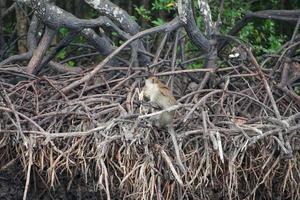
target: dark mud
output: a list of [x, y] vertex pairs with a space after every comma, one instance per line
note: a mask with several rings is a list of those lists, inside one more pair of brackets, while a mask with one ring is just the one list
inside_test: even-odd
[[[91, 185], [93, 184], [85, 183], [79, 175], [74, 178], [71, 185], [68, 190], [69, 180], [66, 175], [60, 175], [60, 184], [56, 184], [54, 188], [50, 188], [33, 170], [29, 189], [27, 197], [28, 200], [70, 200], [93, 200], [106, 199], [106, 194], [102, 191], [97, 190]], [[26, 173], [22, 171], [21, 165], [17, 165], [5, 170], [0, 171], [0, 200], [16, 200], [23, 199], [23, 195], [26, 181], [25, 177]], [[120, 199], [117, 196], [113, 199]]]

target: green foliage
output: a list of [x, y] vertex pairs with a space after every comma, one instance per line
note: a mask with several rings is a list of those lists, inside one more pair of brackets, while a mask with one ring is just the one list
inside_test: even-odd
[[[246, 43], [247, 43], [252, 47], [256, 54], [273, 53], [277, 51], [284, 42], [285, 38], [280, 32], [278, 23], [270, 20], [261, 20], [259, 19], [249, 23], [239, 32], [238, 37]], [[281, 0], [259, 1], [247, 1], [225, 0], [224, 3], [224, 9], [221, 17], [222, 19], [221, 34], [227, 34], [238, 21], [242, 19], [245, 13], [249, 11], [254, 11], [268, 9], [282, 9]], [[177, 14], [175, 4], [176, 0], [151, 0], [149, 5], [138, 4], [134, 5], [134, 17], [138, 22], [139, 24], [143, 24], [143, 27], [149, 27], [162, 25], [167, 21], [174, 18]], [[194, 0], [194, 9], [197, 23], [200, 30], [204, 32], [204, 22], [202, 17], [199, 12], [198, 4], [198, 0]], [[213, 19], [215, 22], [219, 13], [220, 4], [219, 6], [220, 1], [208, 1], [212, 12]], [[194, 57], [198, 50], [188, 39], [185, 46], [185, 50], [187, 57]], [[58, 59], [65, 59], [67, 56], [67, 50], [63, 49], [57, 56]], [[89, 18], [96, 18], [98, 15], [93, 9], [85, 15]], [[188, 66], [191, 68], [198, 68], [203, 66], [202, 60]], [[66, 36], [68, 34], [68, 30], [64, 28], [59, 30], [61, 38]], [[83, 42], [84, 38], [76, 38], [76, 42]], [[117, 33], [112, 32], [112, 37], [117, 37]], [[67, 63], [71, 66], [76, 65], [76, 63]], [[293, 8], [293, 2], [289, 6]], [[123, 42], [119, 41], [118, 44]]]
[[[252, 46], [256, 53], [260, 54], [265, 53], [275, 53], [281, 46], [284, 41], [284, 36], [281, 35], [277, 33], [277, 29], [276, 24], [272, 21], [270, 20], [266, 20], [262, 22], [255, 22], [250, 23], [246, 26], [242, 30], [239, 35], [241, 39], [252, 45]], [[260, 23], [260, 26], [257, 25], [255, 24]]]
[[[252, 46], [256, 54], [274, 53], [280, 48], [284, 41], [285, 37], [280, 33], [279, 28], [279, 24], [274, 22], [275, 21], [258, 19], [253, 22], [247, 24], [239, 33], [239, 37], [244, 41]], [[270, 9], [279, 9], [280, 1], [278, 0], [273, 0], [265, 2], [261, 2], [257, 4], [250, 4], [246, 2], [242, 1], [237, 1], [231, 0], [226, 2], [224, 6], [223, 27], [222, 32], [226, 34], [243, 16], [246, 12], [251, 11]]]
[[187, 69], [198, 69], [203, 68], [204, 64], [202, 60], [197, 61], [199, 62], [195, 62], [188, 65]]
[[59, 33], [61, 38], [62, 38], [66, 37], [69, 32], [69, 30], [67, 28], [63, 27], [59, 29]]
[[56, 58], [60, 59], [61, 60], [65, 59], [66, 57], [67, 52], [65, 51], [67, 50], [63, 49], [61, 51], [60, 50], [56, 56]]
[[138, 15], [142, 17], [145, 21], [150, 21], [151, 19], [151, 12], [149, 10], [145, 9], [145, 8], [143, 5], [139, 7], [135, 6], [135, 8], [134, 8]]
[[[277, 21], [265, 20], [257, 19], [246, 26], [239, 32], [238, 36], [245, 42], [251, 45], [256, 54], [273, 53], [277, 51], [281, 47], [287, 36], [285, 34], [286, 29], [285, 24], [281, 24]], [[250, 1], [224, 0], [224, 9], [221, 17], [222, 19], [221, 34], [228, 34], [229, 30], [236, 25], [238, 21], [242, 19], [245, 13], [249, 11], [267, 10], [274, 9], [299, 9], [300, 5], [298, 0], [292, 1], [288, 1], [283, 5], [281, 0], [257, 1]], [[159, 26], [172, 19], [177, 15], [175, 4], [177, 0], [150, 0], [148, 5], [143, 5], [143, 1], [129, 1], [133, 7], [132, 17], [144, 28], [148, 27]], [[84, 11], [81, 17], [86, 19], [97, 18], [100, 14], [94, 9], [86, 5], [82, 8]], [[4, 34], [9, 35], [15, 31], [15, 18], [12, 17], [4, 21]], [[189, 40], [186, 40], [185, 50], [187, 58], [195, 57], [199, 51]], [[198, 0], [194, 0], [194, 9], [197, 23], [200, 30], [204, 32], [204, 22], [199, 13]], [[220, 1], [214, 1], [210, 0], [209, 3], [212, 13], [213, 20], [216, 21], [220, 10]], [[56, 57], [59, 61], [65, 59], [75, 51], [68, 47], [61, 50]], [[59, 28], [58, 37], [59, 40], [67, 36], [70, 31], [66, 28]], [[73, 42], [80, 43], [85, 43], [85, 39], [81, 36], [77, 36]], [[126, 4], [126, 1], [119, 1], [118, 5], [122, 6], [125, 10], [129, 10]], [[118, 38], [118, 34], [112, 31], [109, 35], [113, 38]], [[194, 65], [191, 65], [192, 68], [203, 65], [199, 62]], [[76, 62], [71, 62], [67, 64], [71, 66], [76, 66]], [[64, 9], [64, 2], [59, 5]], [[118, 40], [117, 44], [122, 43], [123, 42]], [[291, 27], [291, 25], [286, 25], [287, 27]]]
[[[60, 61], [65, 59], [69, 56], [71, 49], [71, 47], [69, 46], [65, 48], [61, 50], [60, 50], [56, 56], [56, 60], [57, 59]], [[59, 31], [58, 38], [61, 39], [67, 36], [69, 33], [70, 32], [69, 29], [63, 27], [61, 29], [60, 27]], [[77, 35], [73, 41], [75, 43], [85, 43], [85, 38], [83, 36], [79, 35], [78, 36]], [[75, 63], [77, 62], [72, 60], [67, 62], [67, 65], [71, 67], [75, 67], [77, 63]]]
[[136, 14], [135, 19], [138, 19], [139, 17], [144, 20], [144, 22], [148, 23], [149, 27], [150, 26], [154, 25], [157, 26], [161, 25], [165, 23], [165, 19], [156, 16], [159, 16], [159, 13], [163, 12], [170, 13], [170, 12], [175, 10], [175, 0], [154, 0], [154, 2], [152, 2], [151, 7], [148, 9], [145, 8], [144, 5], [138, 6], [140, 7], [136, 6], [134, 8]]
[[[245, 1], [237, 1], [232, 0], [228, 1], [225, 1], [224, 4], [224, 9], [222, 17], [222, 27], [221, 32], [223, 33], [227, 33], [232, 27], [234, 25], [241, 19], [242, 19], [244, 13], [251, 9], [250, 8], [249, 4], [244, 2]], [[214, 7], [213, 10], [213, 14], [215, 17], [216, 18], [219, 13], [218, 6], [217, 4], [215, 9]]]
[[[252, 47], [256, 54], [273, 53], [277, 51], [283, 43], [286, 38], [280, 33], [279, 24], [280, 23], [269, 20], [263, 20], [259, 19], [247, 25], [240, 31], [238, 36]], [[249, 11], [254, 11], [268, 9], [282, 9], [281, 0], [259, 1], [254, 2], [248, 1], [224, 0], [224, 10], [222, 14], [222, 21], [221, 34], [227, 34], [238, 21], [242, 19], [245, 13]], [[154, 25], [157, 26], [164, 24], [164, 22], [170, 20], [157, 14], [164, 12], [174, 14], [170, 16], [171, 20], [176, 14], [175, 9], [175, 0], [152, 0], [149, 10], [145, 8], [145, 5], [135, 6], [135, 17], [138, 19], [142, 19], [149, 27]], [[199, 12], [198, 4], [198, 0], [194, 0], [195, 14], [197, 23], [200, 30], [204, 32], [204, 22], [202, 17]], [[209, 3], [212, 13], [213, 20], [216, 21], [220, 9], [219, 1], [210, 1]], [[186, 46], [186, 52], [193, 52], [196, 50], [193, 44], [188, 42]]]
[[7, 34], [10, 34], [14, 31], [15, 27], [15, 23], [11, 22], [8, 22], [8, 24], [7, 22], [3, 28], [3, 32]]
[[[285, 38], [280, 32], [279, 27], [279, 23], [269, 20], [258, 19], [253, 22], [247, 24], [239, 33], [240, 39], [247, 43], [251, 45], [256, 54], [273, 53], [277, 51], [283, 43]], [[222, 17], [222, 21], [221, 34], [227, 34], [234, 26], [240, 20], [241, 20], [246, 12], [251, 11], [270, 9], [280, 9], [280, 0], [262, 1], [255, 3], [249, 3], [249, 1], [244, 1], [228, 0], [224, 2], [224, 9]], [[216, 20], [219, 13], [219, 1], [212, 1], [210, 4], [212, 12], [213, 19]], [[197, 13], [197, 22], [201, 29], [203, 27], [203, 21], [201, 16]]]
[[155, 0], [153, 4], [152, 2], [152, 10], [155, 10], [158, 11], [160, 10], [171, 11], [173, 8], [174, 10], [175, 0]]
[[151, 23], [157, 26], [159, 26], [165, 23], [165, 21], [163, 19], [159, 18], [158, 18], [155, 20], [150, 21], [153, 22]]
[[76, 65], [76, 62], [72, 60], [67, 62], [68, 66], [73, 67]]

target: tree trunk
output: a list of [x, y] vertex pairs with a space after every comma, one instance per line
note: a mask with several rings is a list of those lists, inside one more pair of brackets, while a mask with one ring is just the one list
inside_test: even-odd
[[4, 11], [6, 8], [6, 0], [1, 0], [0, 3], [0, 58], [2, 54], [2, 53], [4, 50], [4, 45], [5, 43], [3, 29], [3, 24], [4, 26], [2, 16]]
[[16, 14], [16, 19], [17, 21], [16, 28], [19, 39], [17, 45], [18, 43], [18, 52], [21, 53], [26, 53], [27, 51], [27, 30], [28, 32], [27, 26], [28, 28], [27, 18], [24, 12], [23, 8], [22, 8], [19, 6], [17, 6], [15, 10]]

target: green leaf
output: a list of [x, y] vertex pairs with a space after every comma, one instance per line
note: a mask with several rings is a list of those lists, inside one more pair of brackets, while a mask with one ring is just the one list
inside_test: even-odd
[[71, 60], [72, 61], [69, 61], [67, 62], [68, 66], [74, 67], [76, 64], [76, 62]]
[[61, 60], [64, 59], [65, 59], [66, 55], [66, 50], [64, 49], [60, 51], [59, 51], [56, 57]]
[[59, 29], [59, 32], [63, 38], [64, 37], [69, 33], [69, 30], [67, 28], [63, 27]]
[[151, 20], [152, 24], [153, 24], [157, 26], [163, 25], [165, 22], [160, 18], [157, 19], [152, 21]]

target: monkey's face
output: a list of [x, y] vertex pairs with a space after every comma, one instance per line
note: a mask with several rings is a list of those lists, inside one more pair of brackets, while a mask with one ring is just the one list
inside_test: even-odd
[[159, 86], [158, 84], [159, 80], [155, 77], [151, 77], [147, 79], [146, 78], [144, 90], [145, 94], [145, 96], [149, 98], [151, 96], [156, 95], [159, 91]]
[[159, 80], [155, 77], [151, 77], [147, 79], [146, 79], [145, 83], [145, 87], [149, 90], [155, 90], [153, 89], [158, 88], [158, 84]]
[[159, 81], [157, 77], [151, 76], [150, 77], [146, 79], [146, 83], [148, 83], [149, 85], [149, 83], [153, 84], [157, 84]]

